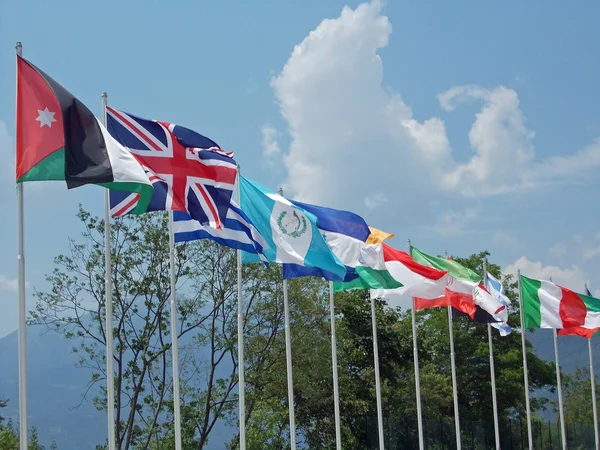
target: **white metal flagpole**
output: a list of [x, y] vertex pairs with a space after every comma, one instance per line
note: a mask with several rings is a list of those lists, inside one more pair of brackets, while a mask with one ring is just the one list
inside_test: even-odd
[[[416, 323], [416, 302], [414, 296], [412, 299], [412, 308], [411, 312], [412, 326], [413, 350], [415, 385], [417, 408], [418, 429], [419, 443], [419, 450], [424, 450], [424, 441], [422, 417], [421, 393], [420, 388], [420, 376], [418, 352], [417, 328]], [[411, 254], [411, 250], [412, 248], [410, 239], [408, 241], [408, 253]]]
[[[105, 293], [105, 317], [106, 349], [107, 397], [108, 444], [108, 450], [116, 450], [115, 433], [115, 403], [114, 380], [113, 357], [113, 300], [112, 267], [111, 234], [110, 211], [110, 192], [106, 188], [104, 194], [105, 206]], [[103, 123], [106, 127], [107, 117], [106, 119], [107, 92], [102, 94], [102, 107]]]
[[[487, 324], [488, 333], [489, 351], [490, 371], [492, 390], [493, 413], [494, 419], [494, 429], [496, 450], [500, 450], [499, 420], [498, 415], [495, 369], [493, 348], [492, 331], [492, 327], [490, 323]], [[484, 281], [484, 287], [488, 290], [487, 275], [487, 260], [484, 259], [483, 263]]]
[[[241, 250], [237, 249], [237, 284], [238, 306], [238, 366], [239, 378], [238, 382], [239, 396], [239, 419], [240, 441], [240, 450], [246, 450], [245, 419], [245, 371], [244, 348], [243, 338], [244, 322], [242, 279], [242, 255]], [[240, 166], [238, 165], [237, 199], [239, 205], [241, 205], [240, 178]]]
[[[592, 351], [592, 339], [591, 336], [588, 340], [589, 363], [590, 365], [590, 375], [592, 398], [593, 413], [594, 425], [595, 445], [595, 449], [599, 450], [600, 441], [599, 437], [598, 420], [597, 410], [596, 391], [596, 387]], [[589, 291], [586, 282], [585, 287], [586, 293], [590, 292]]]
[[169, 211], [169, 236], [170, 258], [170, 277], [171, 299], [171, 326], [172, 348], [173, 389], [174, 414], [175, 450], [182, 450], [181, 425], [180, 392], [179, 367], [178, 348], [178, 312], [176, 298], [176, 283], [175, 260], [175, 247], [173, 225], [173, 211]]
[[383, 418], [382, 409], [381, 386], [379, 366], [378, 346], [377, 335], [376, 316], [375, 299], [371, 298], [372, 325], [373, 337], [374, 362], [376, 383], [376, 397], [377, 405], [379, 449], [384, 450], [384, 441]]
[[523, 362], [524, 382], [526, 409], [528, 434], [528, 446], [529, 450], [533, 450], [533, 441], [531, 417], [529, 390], [528, 370], [527, 363], [526, 342], [523, 305], [522, 295], [521, 276], [520, 270], [517, 270], [519, 297], [520, 320], [521, 324], [522, 344]]
[[[447, 309], [448, 313], [449, 333], [450, 349], [451, 367], [452, 375], [453, 397], [454, 407], [455, 429], [457, 450], [461, 450], [461, 437], [460, 424], [459, 409], [457, 387], [457, 381], [455, 359], [455, 354], [453, 332], [452, 307], [448, 305]], [[445, 250], [444, 254], [447, 259], [447, 253]]]
[[563, 450], [567, 450], [567, 445], [566, 432], [562, 393], [562, 386], [561, 379], [559, 358], [558, 349], [557, 332], [556, 328], [552, 328], [554, 344], [555, 360], [556, 373], [559, 408], [559, 414], [561, 430], [561, 438]]
[[[296, 428], [295, 423], [294, 400], [293, 384], [292, 361], [291, 335], [289, 307], [288, 290], [288, 281], [284, 278], [283, 281], [284, 311], [285, 334], [286, 362], [288, 393], [290, 432], [290, 440], [291, 450], [296, 450]], [[280, 188], [277, 193], [282, 196], [284, 191]]]
[[[562, 392], [562, 387], [560, 369], [559, 356], [558, 349], [557, 332], [556, 328], [553, 328], [553, 338], [555, 357], [555, 363], [557, 382], [557, 387], [559, 407], [559, 417], [561, 429], [561, 439], [563, 450], [567, 450], [567, 442], [565, 422], [563, 403]], [[552, 276], [548, 278], [552, 283]]]
[[330, 299], [330, 310], [331, 332], [332, 358], [333, 378], [334, 400], [334, 410], [336, 434], [336, 450], [342, 450], [341, 441], [341, 421], [340, 414], [339, 393], [338, 378], [337, 355], [336, 330], [334, 300], [334, 289], [333, 282], [329, 281]]
[[288, 395], [289, 410], [290, 432], [290, 444], [292, 450], [296, 450], [296, 432], [295, 421], [294, 404], [293, 381], [292, 366], [291, 343], [291, 333], [289, 317], [288, 285], [288, 282], [285, 278], [283, 281], [284, 307], [285, 335], [286, 349], [286, 365], [287, 373]]
[[448, 305], [449, 338], [450, 342], [450, 352], [451, 362], [452, 378], [453, 394], [454, 410], [455, 426], [456, 440], [457, 450], [461, 450], [461, 437], [458, 399], [457, 386], [457, 381], [455, 361], [455, 355], [453, 333], [452, 307]]
[[[17, 205], [18, 231], [18, 292], [19, 314], [18, 349], [19, 359], [19, 410], [20, 450], [28, 450], [27, 398], [27, 373], [26, 350], [26, 299], [25, 276], [24, 235], [24, 212], [23, 183], [16, 183]], [[17, 56], [22, 56], [22, 46], [21, 42], [17, 42], [15, 47]], [[16, 64], [17, 70], [16, 77], [17, 83], [16, 96], [18, 96], [18, 66]], [[18, 97], [16, 101], [17, 117], [18, 124]]]

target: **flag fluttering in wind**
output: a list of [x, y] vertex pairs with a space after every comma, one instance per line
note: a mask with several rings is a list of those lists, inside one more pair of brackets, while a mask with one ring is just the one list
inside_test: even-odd
[[[334, 282], [334, 291], [338, 291], [350, 289], [367, 289], [371, 287], [387, 287], [392, 288], [401, 286], [388, 273], [385, 268], [381, 244], [377, 243], [367, 243], [372, 233], [370, 228], [361, 216], [351, 212], [340, 210], [289, 200], [293, 204], [312, 214], [316, 219], [316, 225], [332, 252], [346, 267], [346, 272], [343, 279], [332, 273], [316, 267], [309, 267], [296, 264], [283, 264], [283, 275], [285, 279], [307, 276], [321, 277], [326, 280]], [[377, 235], [370, 240], [376, 240], [381, 237], [389, 234], [376, 230]]]
[[[343, 279], [346, 273], [346, 268], [333, 253], [316, 225], [317, 219], [313, 214], [294, 204], [282, 196], [267, 189], [252, 181], [240, 176], [241, 208], [268, 244], [263, 253], [268, 261], [283, 264], [294, 264], [307, 267], [316, 268], [329, 272], [339, 279]], [[259, 255], [242, 251], [242, 263], [248, 263], [260, 261]]]
[[152, 199], [145, 211], [139, 211], [139, 197], [135, 195], [124, 195], [119, 192], [111, 192], [111, 215], [118, 216], [142, 212], [172, 210], [186, 213], [203, 225], [208, 225], [222, 230], [230, 204], [237, 175], [237, 166], [232, 153], [225, 152], [212, 140], [190, 129], [168, 122], [144, 119], [107, 106], [107, 127], [111, 135], [122, 145], [129, 150], [144, 168], [154, 187]]
[[146, 206], [152, 196], [153, 189], [149, 179], [140, 165], [131, 154], [112, 138], [103, 125], [86, 106], [54, 80], [30, 62], [17, 55], [18, 86], [17, 91], [17, 123], [16, 178], [17, 182], [39, 181], [65, 181], [69, 189], [89, 184], [95, 184], [116, 190], [135, 193], [140, 199], [141, 208]]
[[393, 290], [376, 289], [371, 289], [371, 296], [377, 298], [386, 298], [388, 301], [397, 296], [408, 297], [415, 297], [417, 301], [416, 309], [420, 309], [450, 305], [445, 297], [445, 291], [449, 278], [448, 272], [440, 270], [424, 265], [418, 263], [405, 252], [395, 249], [384, 243], [383, 247], [385, 263], [387, 269], [391, 275], [404, 286]]
[[561, 334], [576, 334], [588, 338], [592, 336], [600, 326], [600, 299], [577, 293], [566, 288], [549, 281], [532, 279], [521, 275], [522, 298], [525, 328], [551, 328], [569, 330]]
[[222, 229], [218, 229], [209, 225], [203, 225], [186, 213], [177, 211], [174, 212], [174, 222], [173, 226], [175, 242], [181, 242], [205, 239], [211, 240], [221, 245], [251, 253], [257, 254], [259, 258], [266, 262], [266, 258], [263, 253], [267, 243], [237, 204], [232, 200]]
[[[446, 258], [430, 255], [412, 246], [411, 252], [411, 256], [418, 262], [438, 269], [446, 271], [452, 276], [446, 288], [446, 296], [450, 297], [452, 305], [463, 305], [463, 307], [458, 309], [468, 314], [473, 319], [477, 307], [484, 309], [487, 313], [496, 317], [500, 317], [502, 321], [507, 321], [507, 313], [506, 306], [491, 295], [485, 288], [482, 283], [482, 278], [477, 274], [468, 268], [463, 266], [457, 262]], [[466, 310], [467, 305], [472, 305], [471, 313]]]

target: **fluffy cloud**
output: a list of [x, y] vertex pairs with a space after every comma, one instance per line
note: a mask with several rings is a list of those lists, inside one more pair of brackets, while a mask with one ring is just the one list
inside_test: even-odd
[[577, 292], [583, 292], [585, 283], [589, 283], [589, 279], [583, 269], [575, 265], [564, 269], [553, 265], [545, 266], [540, 262], [530, 261], [527, 257], [522, 256], [512, 264], [506, 267], [505, 271], [515, 276], [520, 269], [522, 275], [531, 278], [545, 280], [552, 278], [552, 281], [567, 288], [571, 289]]
[[280, 153], [280, 147], [277, 139], [279, 138], [280, 134], [278, 130], [270, 125], [265, 123], [261, 129], [262, 140], [261, 140], [263, 155], [264, 156], [269, 159], [278, 156]]
[[[578, 179], [583, 171], [600, 165], [600, 140], [572, 155], [555, 157], [540, 161], [535, 156], [534, 131], [528, 130], [516, 90], [505, 87], [486, 88], [475, 85], [453, 87], [437, 96], [443, 110], [451, 111], [469, 100], [482, 104], [469, 133], [472, 156], [464, 162], [455, 162], [443, 120], [434, 117], [418, 122], [400, 95], [382, 86], [383, 62], [377, 51], [387, 46], [392, 27], [388, 18], [382, 15], [380, 1], [360, 4], [355, 10], [345, 6], [339, 17], [322, 21], [293, 51], [281, 72], [272, 79], [271, 84], [283, 118], [287, 123], [292, 144], [282, 158], [288, 173], [283, 188], [298, 199], [343, 207], [353, 198], [360, 198], [369, 209], [385, 204], [384, 209], [410, 208], [412, 215], [434, 215], [438, 218], [446, 211], [447, 220], [464, 206], [464, 198], [495, 194], [558, 181]], [[428, 201], [434, 201], [444, 207], [432, 208]], [[396, 193], [409, 191], [411, 195], [396, 195]], [[386, 202], [376, 201], [386, 197]]]
[[[3, 274], [0, 274], [0, 291], [17, 293], [18, 289], [18, 281], [15, 277], [14, 279], [7, 276]], [[30, 286], [28, 282], [26, 282], [26, 289]]]

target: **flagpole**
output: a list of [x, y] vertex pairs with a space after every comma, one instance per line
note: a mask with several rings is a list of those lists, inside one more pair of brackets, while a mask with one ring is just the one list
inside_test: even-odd
[[[284, 279], [283, 280], [284, 312], [285, 333], [286, 363], [288, 393], [290, 432], [290, 440], [291, 450], [296, 450], [296, 428], [295, 423], [294, 400], [293, 383], [291, 338], [290, 317], [289, 310], [288, 287], [288, 280]], [[277, 193], [282, 196], [284, 191], [280, 188]]]
[[[593, 413], [594, 423], [595, 445], [595, 449], [599, 450], [600, 439], [599, 438], [598, 420], [597, 413], [596, 388], [595, 383], [595, 377], [594, 373], [592, 343], [591, 344], [592, 336], [588, 340], [588, 349], [589, 355], [590, 373], [591, 387], [592, 397]], [[586, 282], [585, 286], [586, 292], [587, 294], [589, 291]]]
[[[500, 450], [500, 445], [499, 424], [496, 387], [495, 369], [492, 334], [492, 327], [489, 322], [487, 325], [488, 332], [489, 352], [490, 370], [492, 390], [493, 413], [494, 419], [494, 429], [496, 450]], [[488, 290], [487, 275], [487, 261], [485, 258], [483, 262], [484, 282], [484, 287]]]
[[559, 408], [559, 415], [561, 430], [561, 438], [563, 450], [567, 449], [566, 433], [565, 428], [565, 421], [563, 405], [562, 391], [562, 387], [560, 371], [560, 367], [558, 349], [557, 332], [556, 328], [552, 328], [553, 335], [555, 358], [555, 362], [557, 385]]
[[[416, 324], [416, 302], [414, 297], [412, 297], [412, 308], [411, 312], [412, 324], [413, 351], [415, 384], [417, 411], [418, 426], [419, 450], [424, 450], [424, 438], [423, 434], [422, 411], [421, 399], [420, 380], [419, 360], [418, 353], [417, 327]], [[408, 254], [411, 254], [412, 247], [410, 239], [408, 241]]]
[[[239, 378], [238, 382], [239, 396], [239, 419], [240, 441], [240, 450], [246, 450], [245, 419], [245, 372], [244, 348], [243, 339], [244, 319], [242, 289], [242, 255], [241, 250], [237, 249], [237, 284], [238, 306], [238, 366]], [[237, 197], [239, 206], [241, 206], [240, 173], [240, 166], [238, 165]]]
[[[562, 387], [560, 371], [560, 367], [558, 349], [557, 332], [556, 328], [552, 328], [555, 358], [555, 367], [556, 371], [557, 385], [559, 408], [559, 416], [561, 431], [561, 439], [563, 450], [567, 450], [567, 445], [565, 425], [565, 421], [563, 404], [562, 393]], [[549, 277], [549, 281], [552, 282], [552, 277]]]
[[182, 450], [181, 425], [180, 392], [178, 345], [178, 313], [176, 299], [176, 283], [175, 260], [175, 252], [173, 211], [169, 211], [169, 236], [170, 258], [170, 278], [171, 300], [171, 326], [172, 348], [173, 391], [174, 411], [174, 423], [175, 445], [175, 450]]
[[384, 450], [384, 442], [383, 421], [382, 406], [381, 389], [380, 376], [379, 363], [378, 346], [377, 335], [376, 316], [375, 299], [371, 298], [372, 327], [373, 335], [373, 341], [374, 361], [376, 384], [377, 415], [378, 417], [378, 431], [379, 449]]
[[529, 392], [528, 367], [527, 366], [526, 340], [525, 333], [524, 316], [522, 295], [521, 276], [520, 270], [517, 270], [519, 297], [520, 318], [522, 333], [522, 346], [523, 360], [524, 382], [527, 420], [529, 450], [533, 450], [533, 442], [532, 429], [531, 416]]
[[331, 332], [332, 359], [333, 379], [334, 401], [335, 428], [336, 430], [336, 450], [342, 450], [341, 439], [341, 421], [340, 414], [339, 393], [338, 378], [337, 355], [336, 330], [335, 318], [334, 295], [334, 289], [333, 282], [329, 281], [330, 301], [330, 310]]
[[[447, 307], [448, 314], [449, 332], [452, 378], [453, 394], [454, 410], [455, 426], [456, 442], [457, 450], [461, 450], [461, 438], [459, 410], [457, 386], [457, 381], [455, 359], [455, 355], [453, 331], [452, 310], [452, 306]], [[447, 253], [445, 250], [444, 255], [447, 260]]]
[[[105, 312], [106, 316], [105, 320], [106, 346], [107, 398], [108, 441], [108, 450], [116, 450], [115, 433], [115, 404], [113, 354], [113, 300], [112, 267], [111, 234], [110, 211], [110, 193], [109, 189], [105, 189], [104, 195], [105, 211], [105, 225], [104, 229], [105, 241]], [[107, 92], [102, 93], [102, 107], [103, 123], [105, 127], [107, 123], [106, 109], [107, 103]]]
[[[18, 233], [18, 291], [19, 313], [18, 343], [19, 363], [19, 420], [20, 450], [28, 450], [27, 400], [27, 372], [26, 349], [26, 299], [25, 276], [24, 235], [24, 210], [23, 183], [17, 181], [16, 185], [17, 207]], [[18, 62], [16, 68], [16, 81], [17, 85], [16, 94], [16, 110], [18, 110]], [[21, 42], [17, 42], [15, 47], [17, 56], [22, 56], [22, 46]], [[17, 114], [16, 123], [18, 124], [19, 119]]]
[[286, 365], [287, 375], [289, 412], [290, 430], [290, 440], [291, 450], [296, 450], [296, 429], [295, 424], [294, 403], [293, 382], [291, 348], [291, 333], [289, 317], [288, 283], [288, 282], [285, 278], [283, 281], [284, 309], [285, 332], [286, 354]]

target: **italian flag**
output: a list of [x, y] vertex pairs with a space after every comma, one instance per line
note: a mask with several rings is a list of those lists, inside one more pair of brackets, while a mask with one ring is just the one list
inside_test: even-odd
[[69, 189], [88, 184], [97, 184], [110, 189], [138, 193], [141, 197], [135, 212], [145, 212], [148, 204], [152, 198], [153, 188], [144, 170], [131, 153], [110, 136], [107, 130], [86, 106], [54, 80], [30, 62], [17, 55], [17, 95], [16, 182], [64, 180]]
[[561, 334], [574, 334], [590, 338], [600, 327], [600, 299], [585, 295], [579, 294], [549, 281], [533, 279], [521, 276], [521, 286], [522, 304], [525, 324], [525, 328], [553, 328], [565, 330]]

